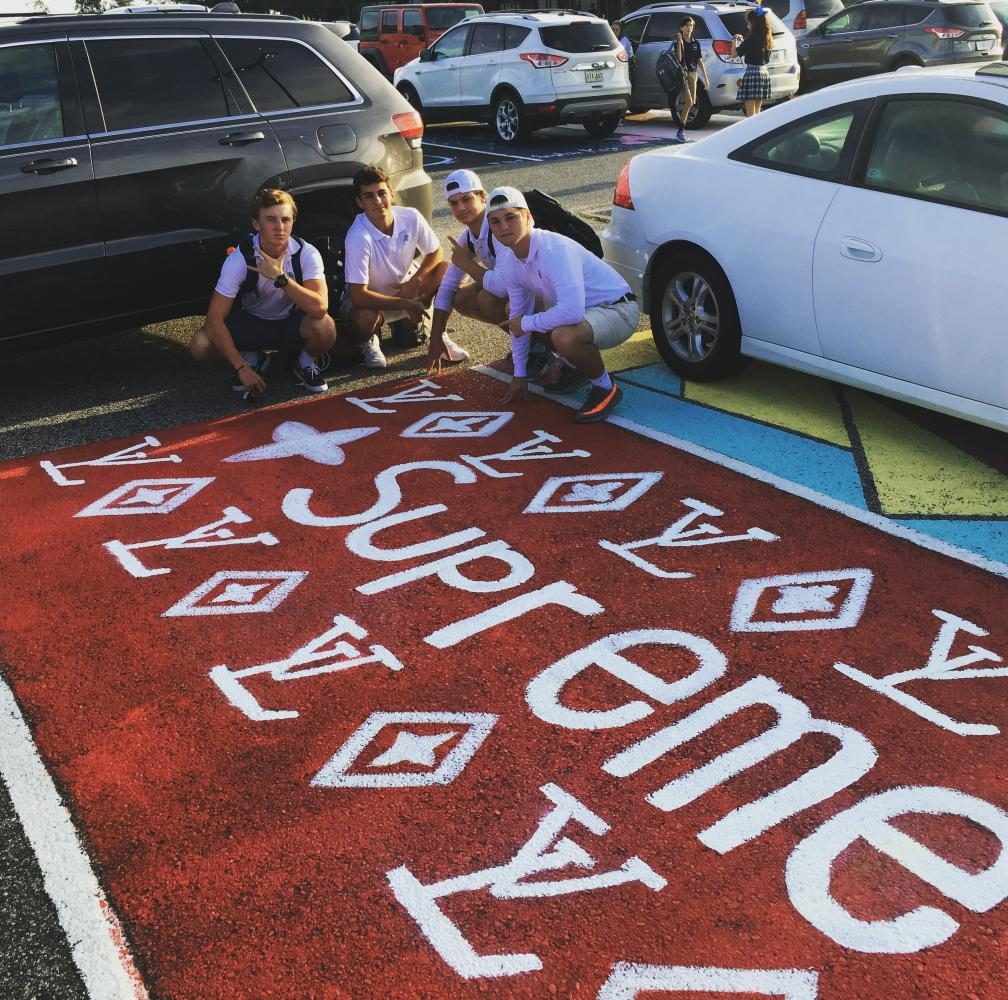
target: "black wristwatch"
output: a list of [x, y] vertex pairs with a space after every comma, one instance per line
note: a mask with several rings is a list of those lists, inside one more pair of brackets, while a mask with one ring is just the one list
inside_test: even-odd
[[289, 279], [286, 274], [282, 273], [278, 275], [274, 281], [274, 286], [278, 288], [283, 288], [289, 283]]

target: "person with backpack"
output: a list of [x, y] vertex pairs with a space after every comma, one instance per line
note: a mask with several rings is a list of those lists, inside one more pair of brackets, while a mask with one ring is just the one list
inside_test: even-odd
[[[558, 233], [535, 228], [525, 195], [513, 187], [498, 187], [486, 202], [490, 230], [498, 247], [497, 266], [484, 277], [484, 287], [493, 294], [507, 293], [510, 319], [500, 325], [510, 335], [514, 375], [501, 401], [507, 404], [518, 403], [528, 395], [526, 368], [532, 334], [547, 334], [554, 352], [560, 357], [564, 370], [554, 390], [570, 392], [589, 383], [588, 394], [573, 419], [579, 423], [603, 421], [619, 403], [623, 393], [608, 374], [600, 352], [623, 343], [636, 331], [641, 314], [634, 295], [620, 274], [580, 243]], [[534, 313], [536, 296], [541, 297], [545, 310]]]
[[[697, 100], [698, 71], [702, 77], [705, 88], [711, 89], [704, 62], [700, 42], [692, 37], [695, 23], [692, 17], [686, 16], [681, 23], [675, 40], [676, 56], [682, 68], [683, 81], [680, 93], [682, 106], [678, 130], [675, 138], [678, 143], [686, 143], [685, 131], [690, 111]], [[675, 105], [676, 95], [669, 94], [669, 106], [674, 120], [677, 114]]]
[[771, 81], [766, 66], [769, 62], [773, 44], [772, 29], [764, 7], [759, 6], [746, 12], [748, 33], [744, 40], [740, 34], [733, 35], [731, 55], [744, 57], [746, 69], [737, 94], [743, 102], [745, 116], [750, 117], [760, 112], [763, 102], [771, 98]]
[[336, 326], [328, 311], [328, 289], [320, 251], [291, 234], [298, 210], [292, 196], [283, 190], [264, 188], [256, 193], [251, 208], [253, 236], [242, 241], [225, 260], [208, 308], [205, 325], [193, 335], [189, 349], [196, 360], [224, 359], [234, 368], [233, 390], [258, 398], [267, 389], [264, 377], [270, 350], [290, 352], [294, 377], [310, 392], [323, 392], [328, 387], [315, 361], [336, 341]]
[[383, 322], [407, 324], [414, 335], [423, 326], [425, 310], [430, 306], [448, 265], [442, 258], [440, 242], [424, 216], [414, 208], [395, 205], [395, 191], [385, 171], [378, 167], [364, 167], [355, 173], [352, 184], [356, 203], [360, 211], [349, 229], [345, 241], [345, 275], [347, 291], [342, 318], [348, 321], [361, 350], [365, 367], [386, 368], [387, 361], [381, 349], [378, 335]]

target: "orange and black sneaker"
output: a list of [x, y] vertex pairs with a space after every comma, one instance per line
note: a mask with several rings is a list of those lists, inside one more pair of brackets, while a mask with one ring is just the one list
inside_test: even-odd
[[596, 386], [592, 386], [585, 400], [573, 418], [575, 422], [586, 423], [603, 421], [619, 403], [623, 396], [622, 392], [614, 382], [610, 389], [603, 389]]

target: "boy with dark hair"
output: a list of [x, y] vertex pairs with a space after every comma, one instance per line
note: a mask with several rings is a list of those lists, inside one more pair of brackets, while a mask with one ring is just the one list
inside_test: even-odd
[[[336, 342], [336, 326], [328, 311], [328, 291], [322, 258], [317, 249], [291, 235], [298, 208], [290, 194], [278, 189], [262, 189], [254, 196], [251, 211], [254, 234], [250, 250], [254, 263], [247, 263], [242, 252], [232, 251], [224, 263], [208, 309], [205, 325], [193, 335], [189, 349], [196, 360], [224, 359], [234, 368], [233, 390], [259, 397], [265, 390], [264, 374], [269, 350], [287, 351], [295, 355], [292, 366], [293, 374], [306, 390], [319, 393], [328, 388], [315, 361]], [[246, 282], [251, 271], [258, 274], [256, 282]]]
[[395, 206], [395, 192], [387, 175], [380, 167], [366, 167], [358, 171], [352, 180], [356, 204], [361, 211], [349, 229], [345, 243], [345, 274], [350, 306], [347, 317], [354, 335], [361, 347], [364, 366], [383, 369], [388, 365], [379, 343], [378, 333], [383, 322], [408, 321], [416, 330], [422, 325], [425, 310], [431, 303], [447, 267], [442, 258], [439, 240], [422, 214], [414, 208]]

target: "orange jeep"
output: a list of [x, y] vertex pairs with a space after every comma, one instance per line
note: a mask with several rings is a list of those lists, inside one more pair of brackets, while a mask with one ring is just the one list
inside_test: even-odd
[[448, 29], [461, 21], [485, 13], [479, 3], [412, 3], [362, 7], [359, 21], [359, 52], [391, 80], [396, 69], [417, 57], [421, 49], [428, 47]]

